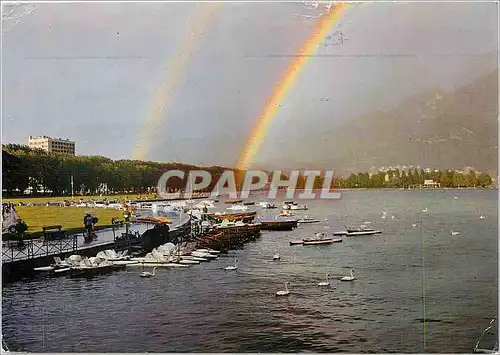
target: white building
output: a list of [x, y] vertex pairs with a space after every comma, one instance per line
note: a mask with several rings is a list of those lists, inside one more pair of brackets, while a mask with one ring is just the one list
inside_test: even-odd
[[43, 149], [44, 150], [51, 153], [59, 153], [75, 155], [75, 142], [68, 140], [69, 139], [54, 138], [46, 136], [29, 136], [28, 142], [28, 146], [31, 148]]
[[431, 187], [433, 188], [440, 187], [440, 184], [439, 183], [434, 181], [435, 180], [429, 179], [431, 180], [424, 180], [424, 187]]

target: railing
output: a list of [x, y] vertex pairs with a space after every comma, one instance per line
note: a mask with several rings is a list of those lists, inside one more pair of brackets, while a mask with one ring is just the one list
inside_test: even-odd
[[21, 242], [10, 242], [6, 245], [2, 245], [2, 263], [15, 261], [32, 259], [33, 258], [60, 254], [66, 252], [74, 252], [78, 249], [77, 242], [77, 236], [76, 234], [68, 238], [53, 241], [33, 240], [29, 240]]

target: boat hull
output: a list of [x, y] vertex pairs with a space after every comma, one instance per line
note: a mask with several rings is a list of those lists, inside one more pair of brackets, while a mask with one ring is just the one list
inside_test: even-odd
[[293, 220], [289, 221], [261, 221], [262, 226], [261, 229], [264, 230], [293, 230], [296, 226], [297, 228], [297, 222], [296, 220]]

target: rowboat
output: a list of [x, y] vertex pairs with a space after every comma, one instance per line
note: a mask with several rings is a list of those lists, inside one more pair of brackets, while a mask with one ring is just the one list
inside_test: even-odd
[[333, 233], [333, 235], [338, 236], [342, 235], [347, 236], [359, 236], [368, 235], [381, 234], [382, 232], [383, 231], [366, 228], [360, 227], [362, 228], [352, 229], [348, 229], [345, 231], [341, 231]]
[[125, 265], [128, 267], [164, 267], [181, 268], [185, 268], [190, 267], [190, 265], [173, 263], [169, 262], [136, 262], [138, 263], [130, 264]]
[[309, 239], [307, 240], [303, 240], [303, 245], [315, 245], [330, 244], [335, 243], [342, 242], [342, 239], [338, 238], [339, 239], [327, 239], [313, 240]]
[[335, 243], [342, 242], [342, 239], [338, 238], [339, 239], [325, 238], [325, 233], [317, 232], [319, 233], [316, 233], [314, 238], [310, 238], [306, 239], [303, 240], [303, 245], [315, 245], [330, 244]]
[[303, 218], [298, 220], [297, 222], [302, 224], [309, 223], [317, 223], [321, 222], [319, 220], [309, 216], [304, 216]]

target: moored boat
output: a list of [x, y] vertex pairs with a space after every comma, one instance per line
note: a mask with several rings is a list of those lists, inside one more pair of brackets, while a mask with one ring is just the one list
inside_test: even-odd
[[297, 227], [297, 220], [286, 220], [285, 219], [281, 220], [261, 221], [262, 226], [261, 227], [262, 230], [293, 230], [293, 228]]
[[305, 210], [309, 209], [304, 205], [300, 205], [293, 201], [286, 201], [288, 202], [284, 202], [282, 208], [284, 210]]
[[363, 226], [359, 228], [350, 228], [344, 231], [333, 232], [335, 236], [342, 236], [340, 235], [347, 236], [356, 236], [369, 235], [380, 234], [383, 232], [382, 231], [364, 227]]
[[302, 224], [309, 223], [317, 223], [321, 222], [319, 220], [309, 216], [304, 216], [304, 217], [298, 220], [297, 222]]
[[337, 239], [329, 238], [324, 238], [326, 237], [325, 233], [316, 233], [314, 237], [315, 238], [308, 238], [303, 240], [303, 245], [315, 245], [330, 244], [335, 243], [342, 242], [342, 239], [338, 238]]

